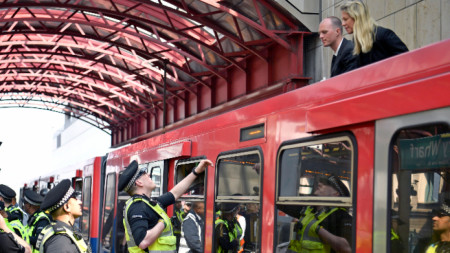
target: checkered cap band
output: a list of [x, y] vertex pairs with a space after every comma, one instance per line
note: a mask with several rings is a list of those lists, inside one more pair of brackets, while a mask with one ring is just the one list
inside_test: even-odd
[[66, 203], [69, 199], [74, 193], [75, 192], [73, 188], [71, 186], [69, 189], [61, 200], [59, 201], [53, 206], [47, 209], [50, 213], [51, 212], [57, 209]]
[[124, 189], [123, 191], [128, 192], [131, 187], [132, 187], [139, 176], [141, 175], [142, 169], [137, 169], [135, 174], [134, 174], [132, 178]]

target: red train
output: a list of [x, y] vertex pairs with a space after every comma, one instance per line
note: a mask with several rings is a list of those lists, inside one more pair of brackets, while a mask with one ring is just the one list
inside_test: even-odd
[[[105, 157], [96, 157], [72, 170], [73, 183], [83, 192], [83, 216], [80, 224], [83, 234], [90, 242], [94, 252], [122, 252], [124, 243], [122, 221], [122, 207], [128, 196], [117, 193], [118, 175], [133, 160], [152, 171], [153, 179], [158, 185], [153, 194], [157, 196], [171, 188], [194, 168], [199, 159], [207, 158], [215, 162], [182, 198], [186, 201], [203, 201], [206, 207], [204, 248], [206, 253], [214, 250], [214, 222], [217, 203], [238, 202], [248, 212], [252, 210], [251, 226], [247, 227], [249, 251], [260, 252], [281, 252], [294, 235], [293, 225], [296, 218], [289, 215], [287, 210], [297, 210], [308, 205], [346, 208], [351, 218], [352, 228], [350, 242], [353, 252], [390, 252], [393, 245], [392, 235], [396, 234], [401, 252], [421, 252], [430, 243], [432, 232], [430, 211], [450, 195], [450, 57], [446, 56], [450, 43], [450, 39], [357, 70], [188, 125], [182, 126], [110, 153]], [[349, 189], [350, 195], [341, 197], [321, 197], [312, 195], [319, 175], [337, 175]], [[56, 176], [47, 183], [56, 183]], [[172, 206], [166, 212], [173, 214]]]

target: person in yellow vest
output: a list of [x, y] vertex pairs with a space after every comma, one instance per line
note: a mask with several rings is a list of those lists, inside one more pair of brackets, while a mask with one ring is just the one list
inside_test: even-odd
[[222, 253], [235, 253], [241, 251], [240, 239], [243, 232], [236, 218], [241, 206], [237, 203], [221, 203], [219, 206], [221, 213], [220, 217], [215, 220], [215, 252]]
[[19, 236], [13, 232], [12, 227], [8, 224], [7, 219], [3, 217], [7, 215], [5, 209], [5, 205], [3, 201], [0, 201], [0, 253], [27, 253], [31, 253], [31, 249], [29, 245]]
[[52, 216], [54, 222], [44, 228], [39, 235], [37, 240], [36, 247], [42, 253], [64, 252], [65, 253], [82, 253], [91, 252], [90, 248], [83, 239], [80, 232], [74, 228], [75, 219], [82, 216], [82, 202], [78, 198], [79, 194], [71, 187], [71, 180], [67, 179], [66, 178], [48, 192], [41, 205], [41, 209]]
[[[294, 229], [296, 233], [296, 238], [290, 241], [289, 248], [291, 251], [300, 252], [351, 252], [350, 241], [351, 243], [351, 234], [352, 220], [346, 209], [342, 208], [323, 207], [325, 206], [314, 207], [308, 206], [303, 209]], [[317, 184], [313, 194], [316, 196], [332, 196], [336, 197], [343, 196], [350, 196], [348, 189], [342, 181], [334, 175], [329, 177], [319, 177]]]
[[427, 248], [426, 253], [433, 253], [450, 252], [450, 199], [442, 202], [439, 209], [433, 211], [433, 231], [435, 235], [438, 240], [437, 242], [433, 243]]
[[118, 190], [127, 192], [132, 197], [127, 202], [124, 209], [124, 221], [125, 233], [129, 252], [176, 252], [176, 238], [173, 233], [173, 228], [170, 219], [163, 209], [173, 204], [177, 199], [188, 190], [189, 187], [199, 175], [204, 172], [207, 167], [213, 165], [211, 161], [207, 160], [202, 160], [196, 168], [180, 182], [176, 185], [168, 192], [156, 198], [151, 198], [151, 193], [157, 186], [145, 169], [138, 169], [139, 165], [136, 161], [132, 161], [125, 169], [123, 173], [119, 176]]
[[50, 215], [40, 210], [40, 206], [44, 198], [39, 194], [27, 188], [24, 192], [24, 209], [29, 215], [27, 230], [30, 243], [30, 245], [34, 251], [38, 251], [35, 246], [40, 233], [45, 227], [51, 223], [51, 219]]
[[23, 226], [23, 221], [24, 215], [22, 210], [16, 206], [13, 205], [13, 199], [16, 195], [15, 191], [9, 187], [1, 183], [0, 188], [0, 201], [3, 201], [5, 205], [5, 210], [7, 214], [7, 219], [9, 223], [13, 229], [13, 231], [27, 242], [28, 242], [28, 236], [24, 224]]
[[188, 213], [185, 213], [183, 208], [182, 202], [177, 200], [175, 203], [174, 208], [174, 215], [171, 219], [174, 231], [174, 235], [176, 236], [176, 245], [177, 251], [178, 253], [180, 243], [181, 235], [181, 229], [183, 221], [187, 214]]

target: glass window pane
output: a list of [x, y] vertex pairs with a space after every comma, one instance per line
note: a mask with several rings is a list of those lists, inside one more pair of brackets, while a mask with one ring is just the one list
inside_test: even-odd
[[218, 196], [230, 196], [240, 194], [243, 196], [255, 196], [259, 195], [260, 183], [260, 157], [258, 153], [252, 153], [254, 154], [226, 156], [218, 161], [218, 167], [217, 171], [218, 175], [218, 190], [217, 192]]
[[162, 188], [161, 190], [162, 184], [162, 177], [161, 175], [162, 171], [160, 167], [159, 166], [155, 166], [150, 168], [149, 169], [149, 173], [151, 173], [151, 177], [156, 186], [151, 195], [153, 197], [157, 197], [161, 195], [162, 193]]
[[[201, 173], [195, 180], [191, 185], [186, 192], [182, 197], [184, 198], [191, 197], [204, 197], [204, 195], [205, 177], [206, 173]], [[191, 173], [193, 169], [195, 169], [198, 165], [200, 160], [193, 160], [189, 161], [182, 161], [178, 163], [177, 162], [176, 171], [176, 184], [178, 183]]]
[[[351, 192], [352, 188], [352, 172], [354, 151], [352, 141], [346, 136], [327, 139], [285, 145], [280, 150], [278, 158], [278, 188], [275, 237], [276, 241], [275, 252], [285, 252], [289, 248], [294, 251], [299, 252], [307, 251], [308, 246], [305, 242], [305, 235], [314, 235], [319, 238], [321, 247], [336, 253], [339, 246], [350, 250], [353, 241], [352, 234], [353, 221]], [[325, 231], [346, 240], [337, 240], [342, 244], [338, 246], [324, 243], [327, 239], [318, 235], [319, 230], [308, 230], [313, 226], [320, 227]]]
[[102, 236], [103, 248], [110, 250], [113, 238], [113, 232], [114, 214], [115, 200], [115, 196], [116, 188], [115, 190], [116, 182], [116, 177], [115, 173], [107, 174], [105, 195], [104, 208], [103, 223], [102, 232]]
[[84, 185], [83, 196], [82, 201], [83, 199], [83, 205], [82, 220], [81, 231], [84, 239], [87, 241], [89, 240], [89, 231], [90, 225], [89, 227], [90, 221], [90, 215], [91, 205], [90, 207], [91, 199], [91, 184], [92, 178], [90, 177], [86, 177], [84, 181]]
[[450, 132], [448, 125], [437, 124], [432, 125], [403, 129], [397, 132], [392, 141], [391, 156], [390, 162], [392, 175], [391, 210], [391, 235], [390, 246], [392, 252], [424, 252], [431, 243], [439, 241], [439, 233], [434, 233], [433, 226], [434, 221], [438, 217], [433, 217], [432, 210], [438, 210], [446, 203], [450, 204], [450, 158]]
[[320, 196], [314, 193], [313, 189], [317, 188], [319, 182], [324, 178], [334, 176], [345, 185], [344, 192], [338, 197], [350, 197], [351, 189], [351, 177], [353, 152], [351, 143], [347, 140], [339, 140], [323, 143], [319, 142], [308, 145], [291, 145], [284, 148], [280, 151], [279, 162], [280, 166], [278, 187], [279, 191], [279, 200], [292, 198], [312, 197], [316, 199], [329, 196]]
[[216, 220], [226, 220], [230, 222], [234, 222], [235, 226], [239, 226], [241, 230], [239, 233], [240, 249], [244, 252], [260, 252], [261, 242], [261, 205], [260, 188], [262, 164], [260, 153], [256, 151], [221, 156], [218, 160], [216, 181], [218, 186], [217, 191], [215, 220], [214, 245], [216, 252], [220, 246], [219, 239], [221, 235], [221, 226]]

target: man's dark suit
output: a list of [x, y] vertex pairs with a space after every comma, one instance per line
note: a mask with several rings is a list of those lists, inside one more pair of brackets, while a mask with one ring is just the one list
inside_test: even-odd
[[337, 56], [333, 56], [333, 58], [331, 66], [331, 77], [350, 71], [357, 68], [357, 60], [355, 56], [353, 54], [353, 49], [354, 47], [352, 42], [344, 38], [338, 52]]

